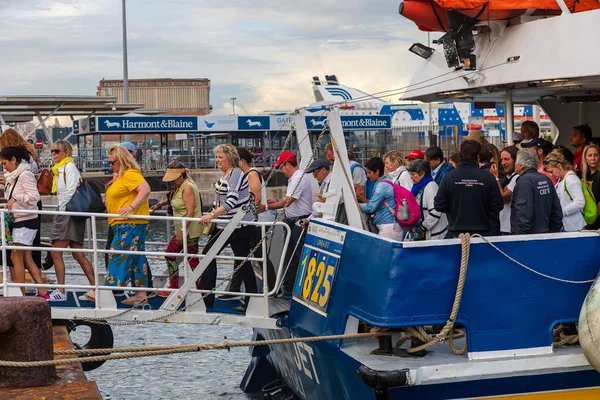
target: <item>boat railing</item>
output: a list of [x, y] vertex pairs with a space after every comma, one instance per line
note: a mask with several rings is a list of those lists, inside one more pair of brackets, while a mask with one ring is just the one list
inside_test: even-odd
[[[243, 257], [222, 254], [204, 255], [200, 248], [197, 254], [188, 252], [187, 221], [198, 221], [194, 218], [156, 215], [144, 216], [129, 215], [125, 217], [115, 214], [66, 212], [46, 209], [56, 207], [51, 205], [43, 210], [19, 210], [14, 212], [21, 214], [33, 214], [45, 216], [65, 215], [88, 218], [87, 238], [82, 248], [60, 248], [48, 246], [16, 246], [9, 243], [5, 229], [0, 229], [2, 259], [7, 260], [8, 250], [56, 251], [64, 253], [83, 253], [90, 256], [95, 278], [95, 285], [66, 283], [13, 283], [9, 278], [8, 268], [2, 268], [2, 281], [0, 285], [4, 296], [22, 296], [20, 288], [31, 288], [62, 289], [74, 291], [94, 291], [96, 299], [95, 307], [79, 308], [70, 307], [73, 317], [88, 315], [96, 317], [110, 317], [123, 312], [117, 305], [113, 291], [142, 292], [154, 293], [158, 291], [172, 293], [157, 310], [147, 306], [130, 314], [123, 319], [141, 320], [140, 313], [148, 312], [155, 313], [170, 311], [166, 301], [174, 297], [180, 299], [175, 310], [185, 301], [187, 306], [188, 297], [196, 301], [193, 310], [185, 309], [187, 315], [192, 311], [207, 314], [203, 302], [201, 306], [196, 305], [198, 297], [210, 294], [221, 295], [236, 295], [251, 298], [250, 302], [263, 300], [264, 308], [259, 305], [253, 307], [253, 318], [270, 319], [269, 300], [277, 295], [285, 274], [285, 256], [291, 234], [289, 226], [282, 222], [240, 222], [245, 213], [241, 209], [232, 221], [215, 219], [211, 221], [225, 228], [221, 236], [225, 236], [229, 223], [236, 227], [240, 225], [260, 226], [261, 238], [273, 239], [272, 231], [276, 227], [281, 227], [285, 233], [280, 257], [274, 263], [276, 277], [274, 287], [269, 287], [267, 260], [269, 256], [267, 240], [261, 240], [261, 258], [251, 253]], [[98, 237], [99, 221], [109, 218], [125, 218], [134, 220], [164, 221], [168, 226], [175, 221], [182, 221], [183, 249], [182, 253], [172, 253], [164, 251], [143, 251], [111, 250], [105, 248], [106, 239]], [[180, 265], [180, 275], [184, 279], [180, 288], [154, 287], [129, 287], [110, 286], [103, 284], [106, 273], [104, 262], [104, 254], [113, 254], [150, 257], [154, 259], [167, 257], [175, 257], [183, 260]], [[211, 290], [200, 290], [195, 287], [196, 277], [192, 278], [193, 272], [188, 262], [194, 258], [199, 258], [199, 264], [196, 273], [198, 277], [213, 259], [219, 264], [226, 263], [233, 264], [235, 270], [240, 262], [259, 263], [262, 267], [262, 293], [256, 293], [219, 289], [233, 274], [221, 279], [217, 286]], [[169, 321], [204, 323], [207, 319], [197, 318], [184, 318], [180, 316]], [[0, 226], [4, 228], [7, 217], [12, 211], [0, 209]], [[146, 242], [146, 246], [167, 246], [170, 236], [170, 229], [165, 241]], [[164, 278], [168, 281], [169, 274], [152, 273], [156, 282]], [[69, 271], [66, 275], [67, 281], [70, 276], [85, 276], [82, 271]], [[62, 308], [60, 302], [52, 303], [53, 317], [57, 308]], [[188, 279], [193, 279], [193, 286], [183, 290]], [[63, 318], [70, 315], [64, 311], [57, 314]], [[57, 274], [48, 270], [43, 272], [48, 275]], [[257, 313], [260, 306], [262, 312]]]

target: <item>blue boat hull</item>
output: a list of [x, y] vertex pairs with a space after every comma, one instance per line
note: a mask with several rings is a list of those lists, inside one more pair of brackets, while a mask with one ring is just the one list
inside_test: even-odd
[[[308, 344], [313, 351], [312, 360], [304, 345], [295, 345], [291, 344], [271, 346], [266, 350], [254, 349], [264, 354], [256, 357], [266, 359], [278, 374], [270, 379], [282, 378], [300, 399], [375, 399], [375, 391], [360, 380], [357, 372], [361, 364], [338, 349], [333, 349], [322, 341]], [[600, 374], [593, 370], [585, 370], [565, 373], [541, 374], [494, 379], [483, 379], [432, 385], [409, 386], [390, 389], [390, 399], [405, 400], [427, 399], [436, 400], [518, 395], [555, 391], [567, 391], [573, 389], [600, 387]], [[255, 329], [256, 339], [279, 339], [293, 337], [288, 329], [278, 330]], [[315, 370], [319, 377], [318, 382], [315, 378]], [[566, 398], [576, 398], [565, 393]]]
[[[369, 326], [394, 329], [416, 326], [446, 324], [456, 294], [461, 258], [461, 244], [459, 240], [420, 242], [394, 242], [359, 230], [318, 219], [310, 224], [302, 254], [289, 314], [281, 320], [283, 330], [256, 330], [257, 338], [304, 337], [342, 334], [357, 331], [352, 322], [361, 321]], [[552, 353], [553, 329], [557, 324], [576, 322], [583, 301], [592, 283], [574, 283], [595, 279], [600, 257], [600, 235], [589, 233], [565, 233], [491, 238], [493, 244], [531, 270], [517, 264], [480, 239], [472, 240], [468, 268], [457, 322], [466, 328], [469, 355], [472, 359], [515, 358]], [[277, 372], [300, 397], [314, 399], [344, 398], [353, 399], [375, 398], [374, 392], [359, 379], [357, 371], [362, 364], [341, 349], [341, 340], [301, 344], [272, 346], [262, 354], [255, 350], [255, 357], [266, 357]], [[442, 399], [502, 395], [600, 386], [600, 375], [584, 364], [579, 370], [531, 370], [524, 373], [490, 376], [477, 375], [445, 380], [441, 385], [434, 380], [392, 390], [392, 398], [412, 399], [421, 398]]]

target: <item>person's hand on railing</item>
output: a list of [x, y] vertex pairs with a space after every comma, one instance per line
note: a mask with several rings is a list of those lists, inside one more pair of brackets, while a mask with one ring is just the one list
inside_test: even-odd
[[150, 213], [152, 214], [157, 210], [162, 209], [163, 206], [164, 205], [160, 202], [150, 207]]
[[13, 207], [15, 203], [16, 202], [14, 198], [11, 198], [6, 204], [6, 209], [11, 210]]

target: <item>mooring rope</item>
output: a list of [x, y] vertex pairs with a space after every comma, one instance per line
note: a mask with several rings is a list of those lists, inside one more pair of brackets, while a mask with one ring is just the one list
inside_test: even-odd
[[250, 341], [234, 342], [227, 340], [216, 343], [185, 345], [161, 346], [154, 346], [142, 348], [121, 348], [99, 349], [65, 350], [54, 352], [55, 355], [99, 355], [88, 357], [81, 357], [53, 360], [15, 362], [17, 361], [4, 361], [0, 360], [0, 367], [21, 368], [27, 368], [63, 365], [75, 363], [96, 362], [121, 359], [145, 357], [205, 351], [210, 350], [229, 350], [233, 348], [268, 345], [279, 345], [284, 344], [317, 342], [331, 340], [353, 339], [384, 336], [389, 336], [392, 332], [378, 332], [374, 332], [297, 338], [275, 339], [256, 341]]
[[454, 354], [459, 355], [466, 353], [467, 349], [467, 345], [466, 340], [463, 349], [455, 349], [452, 339], [459, 338], [454, 336], [454, 326], [460, 307], [466, 276], [470, 252], [470, 241], [471, 235], [467, 233], [462, 233], [459, 237], [461, 241], [461, 262], [458, 282], [454, 300], [450, 316], [445, 325], [439, 333], [432, 337], [426, 333], [423, 327], [412, 327], [404, 328], [407, 333], [425, 343], [415, 347], [409, 347], [407, 350], [409, 354], [417, 353], [445, 340], [449, 336], [451, 350]]

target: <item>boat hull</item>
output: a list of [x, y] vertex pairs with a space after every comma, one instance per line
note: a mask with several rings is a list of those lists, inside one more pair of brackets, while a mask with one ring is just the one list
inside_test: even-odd
[[[269, 346], [268, 351], [260, 350], [267, 355], [256, 356], [267, 359], [277, 374], [273, 379], [281, 378], [294, 392], [298, 397], [305, 399], [376, 399], [374, 390], [366, 385], [359, 379], [357, 371], [361, 364], [340, 350], [324, 342], [315, 342], [304, 344], [290, 344]], [[453, 399], [502, 397], [502, 399], [600, 399], [600, 374], [591, 369], [577, 371], [556, 373], [544, 371], [528, 375], [487, 379], [482, 376], [472, 380], [391, 388], [389, 398], [398, 400], [415, 399]], [[280, 339], [301, 336], [300, 332], [295, 335], [288, 329], [277, 330], [255, 329], [257, 339]]]

